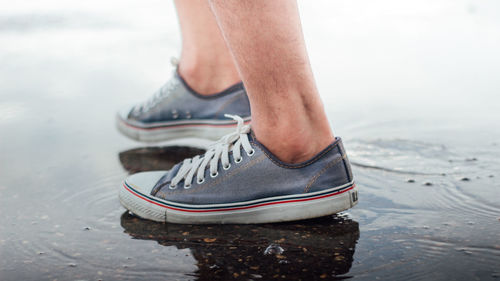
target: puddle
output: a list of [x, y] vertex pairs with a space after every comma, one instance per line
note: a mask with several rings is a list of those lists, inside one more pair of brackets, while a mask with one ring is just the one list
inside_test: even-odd
[[29, 3], [23, 0], [6, 4], [0, 18], [0, 58], [0, 275], [0, 280], [300, 280], [354, 279], [358, 280], [491, 280], [500, 278], [500, 115], [499, 84], [495, 74], [500, 73], [498, 3], [489, 0], [475, 6], [471, 14], [469, 5], [447, 0], [438, 5], [426, 1], [410, 4], [391, 1], [372, 3], [326, 1], [312, 5], [302, 3], [304, 27], [319, 88], [335, 133], [342, 137], [352, 163], [359, 194], [359, 205], [336, 216], [283, 224], [200, 226], [155, 223], [136, 218], [119, 205], [117, 192], [121, 182], [128, 174], [151, 170], [165, 170], [183, 159], [204, 152], [181, 143], [145, 146], [126, 139], [114, 128], [115, 110], [125, 104], [144, 99], [162, 85], [170, 72], [168, 58], [175, 54], [180, 43], [172, 3], [154, 2], [129, 3], [126, 7], [115, 1], [75, 3], [60, 1]]

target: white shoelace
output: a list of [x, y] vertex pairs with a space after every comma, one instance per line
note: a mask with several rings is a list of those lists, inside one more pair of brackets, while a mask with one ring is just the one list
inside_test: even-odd
[[237, 123], [236, 131], [223, 137], [211, 146], [203, 156], [196, 156], [192, 158], [185, 159], [177, 173], [173, 178], [168, 188], [175, 189], [178, 183], [184, 180], [184, 189], [190, 188], [195, 172], [196, 174], [198, 184], [205, 182], [205, 170], [209, 164], [210, 176], [213, 178], [217, 177], [218, 173], [218, 162], [220, 159], [223, 170], [228, 170], [231, 166], [229, 156], [229, 150], [231, 149], [235, 163], [238, 163], [242, 161], [241, 148], [243, 148], [248, 156], [252, 156], [255, 152], [255, 151], [250, 144], [248, 137], [248, 133], [250, 132], [250, 125], [244, 125], [244, 121], [240, 116], [225, 114], [226, 117], [234, 119]]
[[177, 79], [173, 78], [172, 78], [158, 90], [153, 94], [153, 96], [144, 102], [134, 107], [134, 113], [138, 114], [140, 113], [149, 111], [152, 108], [159, 102], [166, 97], [177, 87], [178, 83]]
[[[153, 107], [160, 101], [164, 98], [168, 96], [171, 91], [179, 84], [177, 79], [172, 78], [158, 90], [154, 93], [152, 97], [144, 102], [136, 106], [133, 110], [135, 114], [140, 114], [140, 113], [149, 111]], [[175, 67], [174, 71], [173, 76], [175, 76], [179, 62], [177, 58], [172, 57], [170, 62], [173, 67]]]

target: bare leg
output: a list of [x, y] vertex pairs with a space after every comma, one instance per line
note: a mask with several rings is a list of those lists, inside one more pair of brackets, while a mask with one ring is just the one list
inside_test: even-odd
[[246, 87], [250, 99], [252, 115], [252, 127], [259, 141], [283, 161], [292, 162], [299, 162], [307, 160], [323, 149], [333, 141], [333, 135], [315, 84], [305, 45], [296, 0], [241, 0], [237, 1], [223, 0], [209, 0], [221, 30], [234, 58], [241, 77]]
[[182, 50], [179, 67], [179, 73], [193, 89], [202, 94], [209, 94], [218, 92], [240, 81], [239, 75], [212, 13], [206, 0], [176, 0], [175, 3], [180, 24], [182, 36]]

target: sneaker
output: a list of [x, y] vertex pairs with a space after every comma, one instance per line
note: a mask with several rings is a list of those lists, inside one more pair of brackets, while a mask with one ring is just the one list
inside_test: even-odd
[[119, 197], [122, 205], [127, 209], [140, 217], [156, 221], [191, 224], [218, 223], [266, 223], [307, 219], [338, 213], [354, 206], [358, 202], [357, 189], [354, 183], [350, 166], [340, 138], [335, 141], [311, 159], [300, 164], [288, 164], [279, 160], [254, 137], [249, 125], [245, 125], [243, 119], [237, 116], [228, 116], [237, 121], [236, 131], [223, 137], [210, 148], [205, 154], [186, 159], [168, 171], [157, 171], [137, 173], [127, 178], [120, 189]]
[[165, 141], [174, 139], [191, 137], [215, 140], [233, 131], [236, 124], [233, 120], [229, 120], [224, 117], [225, 113], [240, 115], [246, 122], [250, 122], [250, 106], [246, 92], [242, 83], [236, 84], [221, 92], [208, 96], [202, 95], [193, 90], [179, 74], [176, 70], [174, 76], [149, 99], [145, 102], [119, 111], [117, 115], [117, 126], [120, 132], [126, 136], [138, 141], [151, 142]]

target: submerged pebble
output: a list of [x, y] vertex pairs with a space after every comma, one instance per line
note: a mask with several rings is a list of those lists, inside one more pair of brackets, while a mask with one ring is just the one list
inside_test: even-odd
[[210, 269], [214, 269], [221, 268], [216, 264], [212, 264], [214, 265], [210, 265], [209, 267]]
[[265, 249], [264, 254], [265, 255], [278, 255], [283, 253], [284, 251], [284, 250], [280, 245], [276, 244], [271, 244]]

